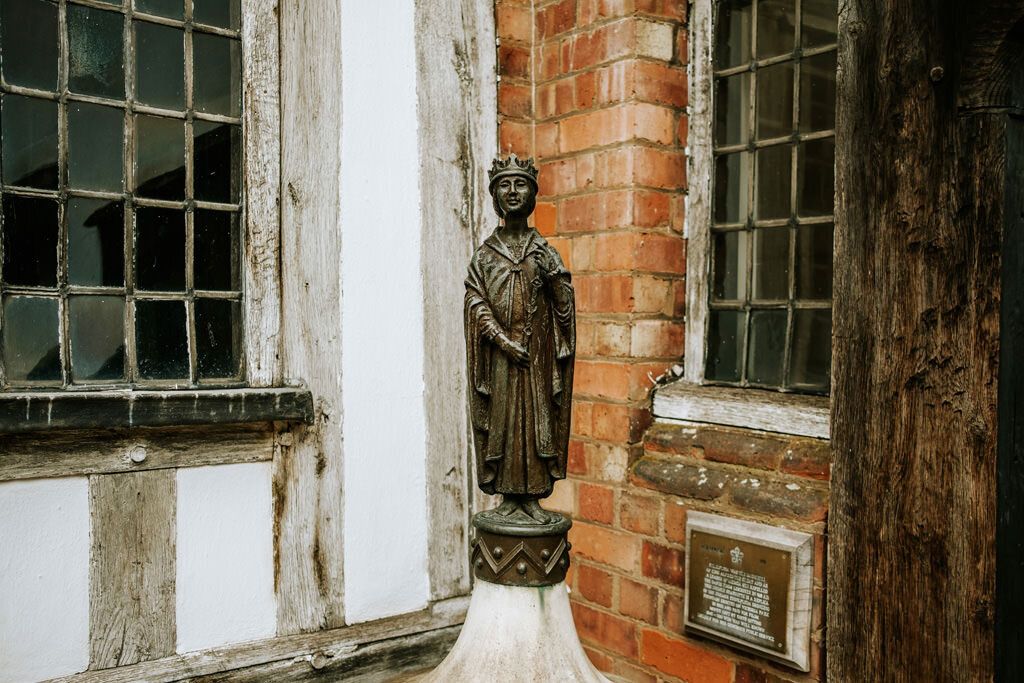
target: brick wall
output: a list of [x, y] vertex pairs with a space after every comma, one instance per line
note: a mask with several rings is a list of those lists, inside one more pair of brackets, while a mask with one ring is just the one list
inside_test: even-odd
[[541, 175], [535, 226], [560, 252], [573, 273], [577, 294], [578, 342], [569, 480], [559, 483], [547, 506], [573, 514], [574, 566], [569, 578], [578, 630], [587, 652], [599, 668], [630, 680], [699, 683], [766, 683], [779, 680], [819, 680], [820, 649], [816, 647], [812, 675], [802, 675], [682, 633], [684, 519], [689, 508], [751, 518], [818, 533], [814, 637], [820, 642], [822, 542], [827, 496], [828, 446], [823, 442], [705, 426], [651, 426], [650, 381], [680, 360], [684, 344], [685, 244], [682, 235], [686, 175], [687, 93], [687, 0], [496, 0], [500, 79], [498, 94], [501, 151], [536, 157]]

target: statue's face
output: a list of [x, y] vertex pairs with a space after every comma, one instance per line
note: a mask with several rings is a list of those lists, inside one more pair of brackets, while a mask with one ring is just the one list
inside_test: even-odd
[[505, 217], [527, 217], [532, 213], [535, 207], [536, 193], [532, 184], [524, 178], [519, 176], [507, 176], [500, 179], [495, 187], [495, 201], [500, 214]]

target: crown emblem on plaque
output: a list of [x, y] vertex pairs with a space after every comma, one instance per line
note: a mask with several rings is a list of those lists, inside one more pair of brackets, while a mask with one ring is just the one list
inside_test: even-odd
[[501, 177], [511, 175], [517, 175], [525, 177], [536, 185], [539, 172], [535, 165], [532, 158], [522, 160], [515, 153], [511, 153], [507, 158], [503, 159], [499, 156], [494, 159], [492, 166], [488, 173], [489, 177], [489, 185], [493, 186], [496, 181]]
[[744, 554], [739, 547], [734, 547], [730, 552], [731, 561], [735, 565], [741, 564], [744, 556]]

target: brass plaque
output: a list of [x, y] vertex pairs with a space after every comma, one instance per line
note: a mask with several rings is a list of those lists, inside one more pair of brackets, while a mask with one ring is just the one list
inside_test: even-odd
[[781, 654], [788, 652], [787, 644], [790, 585], [792, 561], [792, 552], [693, 529], [691, 533], [688, 583], [688, 622], [735, 640]]

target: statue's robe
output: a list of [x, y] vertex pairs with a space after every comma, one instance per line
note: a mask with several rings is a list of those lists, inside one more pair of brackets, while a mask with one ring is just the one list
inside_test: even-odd
[[[575, 302], [570, 277], [558, 254], [535, 230], [531, 231], [523, 259], [518, 262], [495, 231], [473, 255], [466, 280], [465, 321], [471, 415], [479, 488], [489, 493], [544, 497], [551, 493], [554, 481], [565, 477], [570, 424], [575, 336]], [[530, 358], [529, 367], [520, 366], [492, 341], [500, 331], [526, 348]]]

